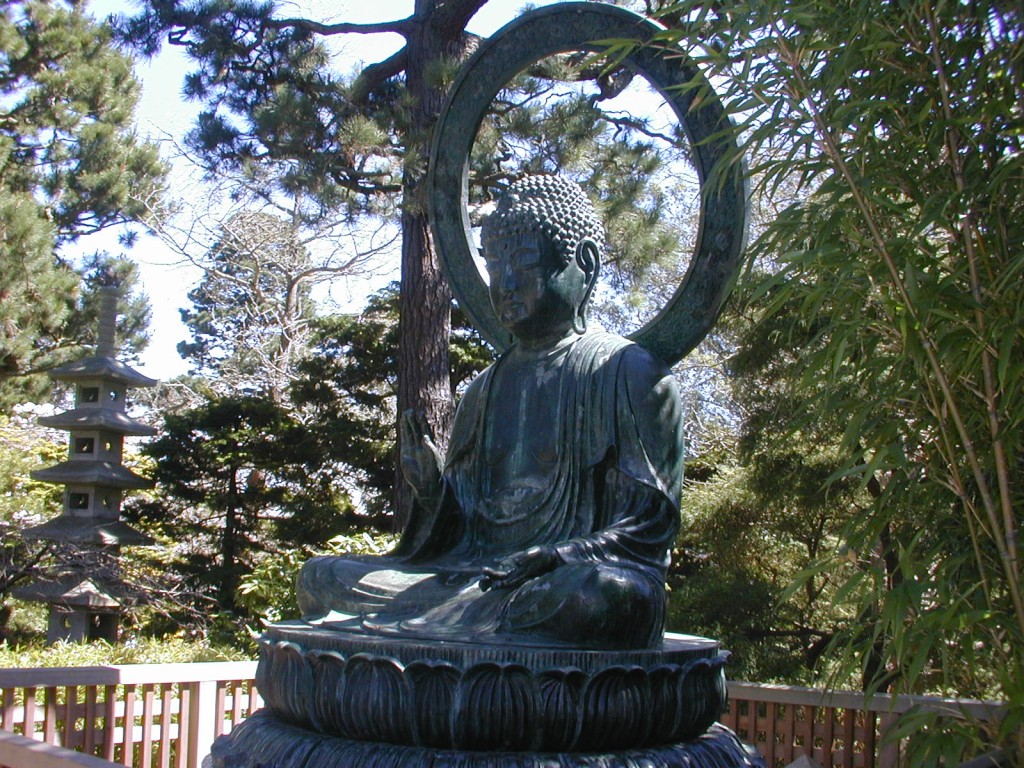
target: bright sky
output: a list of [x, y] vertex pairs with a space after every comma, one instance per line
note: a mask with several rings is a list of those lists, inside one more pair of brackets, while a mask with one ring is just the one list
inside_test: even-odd
[[[154, 237], [143, 237], [128, 255], [140, 264], [144, 292], [149, 296], [152, 308], [151, 341], [139, 367], [144, 374], [161, 380], [187, 372], [187, 366], [177, 353], [176, 345], [187, 337], [178, 310], [188, 304], [186, 293], [198, 282], [200, 273], [194, 266], [181, 264], [178, 256]], [[179, 140], [190, 127], [199, 107], [185, 102], [179, 97], [184, 76], [189, 67], [180, 48], [167, 46], [155, 60], [138, 63], [137, 74], [144, 87], [138, 117], [139, 133], [154, 140], [169, 138]], [[294, 13], [325, 21], [377, 22], [408, 17], [413, 12], [414, 0], [332, 0], [309, 0], [294, 4]], [[352, 36], [338, 55], [355, 65], [360, 61], [369, 62], [380, 60], [398, 48], [402, 39], [395, 35]], [[469, 25], [469, 31], [487, 37], [518, 15], [524, 4], [523, 0], [489, 0]], [[126, 0], [94, 0], [88, 7], [98, 19], [114, 13], [132, 12], [132, 8]], [[82, 243], [84, 252], [104, 249], [115, 254], [123, 252], [116, 242], [116, 233], [103, 233]], [[357, 307], [370, 287], [363, 286], [345, 286], [341, 294], [350, 296]], [[555, 0], [533, 0], [532, 6], [548, 5]], [[337, 66], [342, 70], [350, 68], [343, 60]]]

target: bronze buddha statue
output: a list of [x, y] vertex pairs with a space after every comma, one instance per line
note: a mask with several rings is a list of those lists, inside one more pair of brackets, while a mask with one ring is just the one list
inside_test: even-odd
[[652, 648], [662, 641], [665, 612], [665, 573], [678, 527], [683, 451], [680, 397], [666, 365], [623, 337], [587, 328], [587, 306], [599, 271], [604, 231], [586, 194], [572, 181], [544, 175], [526, 177], [512, 184], [483, 226], [483, 249], [494, 311], [516, 340], [512, 347], [472, 382], [459, 405], [447, 454], [442, 461], [420, 416], [409, 412], [402, 416], [403, 469], [416, 497], [415, 513], [395, 551], [383, 557], [320, 557], [304, 565], [298, 581], [299, 604], [306, 621], [324, 628], [401, 637], [589, 648]]

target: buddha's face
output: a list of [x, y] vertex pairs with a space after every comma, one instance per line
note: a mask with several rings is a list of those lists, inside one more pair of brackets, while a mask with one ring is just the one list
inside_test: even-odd
[[585, 293], [586, 278], [573, 259], [566, 261], [539, 232], [505, 236], [500, 234], [487, 242], [484, 252], [489, 279], [489, 289], [492, 305], [502, 325], [518, 339], [529, 342], [561, 337], [571, 332], [573, 317]]

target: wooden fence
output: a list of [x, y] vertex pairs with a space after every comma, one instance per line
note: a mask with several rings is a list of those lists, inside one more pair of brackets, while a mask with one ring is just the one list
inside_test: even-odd
[[139, 768], [198, 768], [215, 738], [231, 728], [262, 705], [254, 686], [256, 662], [135, 665], [68, 668], [0, 669], [0, 729], [20, 736], [96, 756], [121, 765]]
[[67, 749], [0, 730], [0, 765], [9, 768], [118, 768], [120, 764], [107, 761], [92, 755]]
[[720, 721], [735, 731], [742, 740], [755, 746], [766, 759], [768, 768], [784, 768], [802, 755], [807, 755], [823, 768], [895, 768], [901, 764], [899, 742], [885, 738], [886, 732], [897, 724], [901, 715], [914, 708], [933, 710], [949, 717], [979, 722], [996, 720], [1000, 715], [1003, 706], [995, 702], [916, 696], [867, 695], [856, 692], [830, 692], [800, 687], [729, 682], [729, 708]]
[[[0, 669], [0, 768], [101, 768], [105, 763], [67, 760], [66, 748], [115, 764], [140, 768], [199, 768], [214, 739], [227, 731], [262, 705], [254, 684], [256, 662], [236, 662], [67, 668]], [[976, 720], [997, 718], [1000, 709], [996, 703], [919, 697], [865, 696], [859, 693], [824, 691], [786, 686], [729, 683], [730, 705], [721, 721], [763, 754], [769, 768], [783, 768], [805, 754], [824, 768], [895, 768], [899, 763], [899, 746], [882, 741], [885, 732], [911, 707], [925, 707]], [[48, 751], [41, 745], [31, 750], [25, 738], [63, 748]]]

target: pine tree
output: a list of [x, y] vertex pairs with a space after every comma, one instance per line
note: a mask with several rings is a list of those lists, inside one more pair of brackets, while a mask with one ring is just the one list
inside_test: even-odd
[[[448, 380], [451, 297], [428, 231], [425, 191], [428, 147], [444, 94], [460, 62], [477, 43], [465, 26], [487, 0], [418, 0], [410, 17], [371, 24], [323, 23], [309, 18], [285, 18], [275, 2], [214, 2], [206, 0], [188, 4], [150, 0], [139, 15], [117, 22], [121, 35], [146, 56], [158, 51], [164, 38], [185, 48], [197, 67], [184, 84], [187, 95], [207, 105], [186, 141], [210, 173], [241, 171], [267, 161], [287, 163], [288, 172], [280, 178], [280, 188], [312, 194], [327, 207], [374, 216], [381, 213], [383, 201], [400, 197], [402, 245], [397, 408], [423, 410], [443, 449], [454, 411]], [[530, 168], [581, 173], [600, 188], [620, 243], [629, 239], [653, 243], [632, 265], [653, 264], [670, 250], [658, 213], [674, 190], [668, 189], [649, 195], [637, 212], [615, 212], [619, 200], [644, 198], [655, 152], [636, 141], [620, 142], [622, 128], [645, 128], [620, 116], [607, 116], [595, 127], [594, 94], [570, 96], [561, 105], [542, 96], [559, 79], [598, 79], [601, 68], [583, 69], [564, 59], [516, 87], [535, 105], [536, 125], [518, 118], [516, 126], [499, 125], [481, 140], [473, 197], [484, 204], [511, 174]], [[406, 42], [400, 51], [352, 76], [338, 71], [325, 42], [333, 37], [385, 32], [399, 34]], [[523, 153], [499, 168], [491, 167], [507, 127], [509, 137], [537, 136], [543, 123], [557, 130], [545, 143], [543, 161], [530, 165]], [[400, 523], [408, 502], [402, 482], [395, 482]], [[601, 142], [614, 149], [594, 153]]]
[[[446, 436], [454, 408], [447, 387], [450, 294], [430, 243], [422, 191], [430, 129], [442, 104], [444, 63], [459, 60], [470, 41], [464, 31], [467, 22], [486, 0], [417, 0], [414, 15], [391, 23], [323, 25], [309, 19], [280, 19], [272, 2], [148, 3], [142, 14], [121, 24], [122, 33], [145, 55], [157, 51], [163, 35], [185, 47], [198, 66], [186, 81], [186, 94], [209, 104], [188, 140], [210, 168], [239, 167], [269, 158], [291, 162], [292, 171], [282, 184], [307, 189], [332, 206], [347, 206], [355, 213], [374, 212], [378, 197], [402, 193], [402, 270], [404, 282], [400, 336], [400, 408], [422, 408], [439, 435]], [[403, 50], [348, 80], [330, 68], [330, 57], [323, 40], [325, 36], [392, 31], [406, 40]]]
[[349, 501], [326, 486], [312, 482], [305, 469], [316, 461], [307, 432], [281, 405], [259, 395], [211, 398], [199, 406], [167, 417], [159, 438], [147, 445], [145, 452], [155, 460], [154, 478], [160, 492], [151, 498], [134, 500], [125, 515], [164, 537], [180, 542], [174, 551], [176, 568], [184, 575], [192, 593], [213, 602], [223, 611], [235, 612], [238, 586], [258, 553], [320, 545], [342, 530]]
[[75, 313], [80, 277], [62, 255], [62, 247], [89, 233], [143, 216], [142, 199], [153, 196], [162, 184], [163, 172], [155, 146], [136, 140], [131, 122], [139, 93], [129, 58], [112, 47], [109, 32], [85, 14], [85, 5], [44, 0], [5, 4], [0, 11], [0, 148], [0, 376], [0, 409], [6, 410], [13, 402], [45, 396], [46, 379], [33, 375], [64, 360], [68, 352], [76, 352], [82, 338], [65, 327]]

